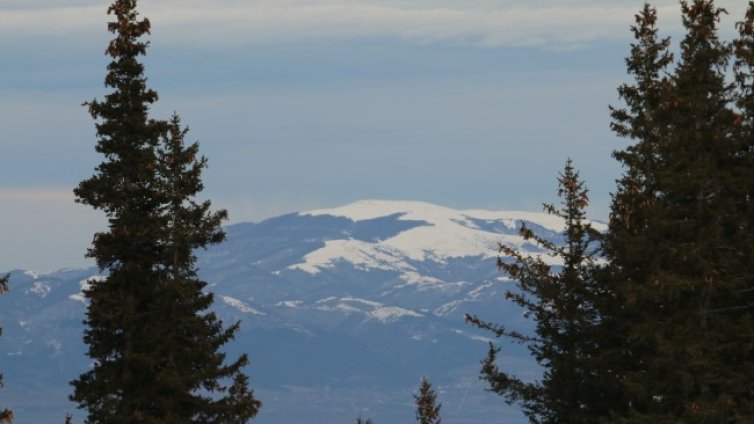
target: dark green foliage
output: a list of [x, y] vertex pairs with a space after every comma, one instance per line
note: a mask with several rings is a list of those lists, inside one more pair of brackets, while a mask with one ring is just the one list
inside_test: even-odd
[[[619, 296], [613, 308], [602, 313], [612, 318], [614, 333], [620, 335], [614, 344], [607, 342], [600, 351], [600, 357], [620, 374], [640, 373], [647, 358], [655, 354], [650, 339], [652, 330], [634, 337], [629, 337], [649, 309], [658, 307], [619, 287], [633, 286], [647, 280], [659, 243], [658, 234], [653, 231], [653, 210], [660, 196], [657, 173], [662, 159], [660, 151], [670, 132], [669, 111], [672, 86], [668, 72], [673, 59], [669, 51], [670, 39], [658, 39], [657, 10], [647, 3], [636, 17], [636, 25], [631, 28], [635, 38], [630, 55], [626, 60], [627, 71], [634, 80], [633, 84], [623, 84], [618, 89], [619, 95], [626, 105], [626, 109], [611, 108], [612, 122], [611, 127], [618, 136], [633, 140], [634, 144], [614, 153], [614, 157], [624, 165], [625, 173], [618, 182], [612, 205], [608, 232], [603, 242], [603, 251], [610, 261], [610, 272], [601, 274], [604, 285], [612, 287]], [[646, 396], [641, 390], [641, 384], [629, 385], [633, 390], [624, 390], [623, 404], [641, 405]]]
[[416, 415], [417, 423], [422, 424], [441, 424], [440, 411], [442, 405], [436, 402], [436, 394], [430, 382], [427, 378], [422, 378], [418, 393], [414, 395], [414, 400], [416, 407]]
[[490, 385], [490, 390], [501, 395], [509, 403], [519, 403], [532, 423], [596, 423], [622, 406], [616, 399], [614, 391], [616, 383], [609, 367], [603, 367], [597, 357], [602, 341], [604, 328], [600, 310], [611, 298], [595, 278], [599, 268], [596, 262], [599, 234], [585, 218], [585, 209], [588, 205], [587, 190], [569, 161], [559, 179], [559, 196], [563, 205], [559, 209], [552, 205], [545, 205], [545, 211], [563, 219], [565, 223], [565, 242], [562, 246], [539, 237], [527, 227], [521, 227], [521, 237], [532, 241], [545, 250], [545, 257], [553, 258], [563, 264], [557, 272], [540, 256], [535, 257], [525, 256], [513, 248], [501, 244], [498, 265], [516, 285], [516, 289], [507, 291], [506, 298], [524, 308], [526, 315], [536, 323], [535, 335], [529, 336], [508, 329], [504, 326], [483, 321], [474, 316], [467, 316], [467, 321], [478, 327], [490, 330], [496, 335], [527, 346], [533, 357], [545, 370], [541, 381], [527, 382], [498, 368], [495, 362], [499, 349], [491, 345], [487, 358], [483, 361], [482, 376]]
[[363, 419], [360, 417], [358, 417], [357, 420], [356, 424], [374, 424], [373, 420], [371, 418]]
[[213, 295], [201, 292], [207, 284], [198, 279], [193, 251], [224, 239], [220, 224], [226, 217], [226, 211], [210, 212], [210, 201], [198, 203], [192, 199], [202, 189], [201, 174], [207, 160], [198, 155], [198, 144], [184, 145], [185, 131], [176, 115], [169, 123], [148, 118], [149, 105], [156, 101], [158, 95], [148, 88], [138, 56], [146, 54], [146, 44], [138, 39], [149, 32], [149, 20], [138, 20], [135, 0], [116, 0], [108, 11], [117, 18], [108, 27], [116, 36], [106, 52], [112, 59], [105, 82], [113, 90], [104, 100], [87, 103], [96, 122], [98, 141], [96, 148], [105, 158], [91, 178], [81, 182], [75, 191], [78, 201], [105, 212], [109, 220], [109, 231], [96, 234], [88, 256], [95, 258], [100, 268], [108, 271], [107, 280], [93, 283], [85, 293], [89, 301], [84, 339], [94, 366], [73, 382], [74, 392], [71, 398], [87, 411], [87, 423], [245, 423], [257, 413], [260, 405], [248, 388], [248, 380], [241, 370], [248, 362], [245, 355], [227, 365], [220, 348], [232, 338], [238, 328], [238, 323], [226, 329], [213, 313], [207, 311], [213, 300]]
[[[13, 423], [13, 412], [5, 407], [4, 409], [0, 410], [0, 423]], [[5, 274], [7, 275], [0, 276], [0, 294], [7, 292], [9, 289], [8, 285], [9, 275]], [[3, 377], [0, 373], [0, 387], [4, 386], [3, 385]], [[0, 328], [0, 336], [2, 333], [2, 328]]]
[[[626, 169], [615, 196], [605, 250], [622, 308], [615, 309], [611, 314], [625, 324], [618, 331], [625, 336], [623, 374], [630, 412], [622, 422], [695, 423], [752, 422], [754, 337], [751, 333], [752, 324], [751, 205], [752, 182], [751, 137], [745, 136], [747, 95], [736, 94], [726, 78], [733, 48], [718, 38], [718, 24], [724, 12], [711, 1], [681, 2], [686, 35], [681, 43], [680, 60], [671, 74], [663, 75], [669, 64], [666, 42], [645, 42], [654, 29], [654, 13], [644, 13], [641, 20], [649, 30], [635, 32], [638, 42], [627, 65], [636, 85], [619, 91], [629, 110], [613, 112], [615, 132], [636, 142], [616, 155]], [[746, 23], [740, 25], [742, 37], [736, 44], [739, 90], [744, 92], [751, 79], [740, 70], [748, 69]], [[733, 109], [733, 99], [738, 99], [743, 117]], [[642, 62], [649, 73], [631, 64]]]
[[[737, 201], [739, 223], [737, 229], [739, 233], [734, 238], [739, 242], [734, 246], [740, 258], [741, 275], [749, 276], [746, 281], [741, 282], [735, 292], [739, 308], [744, 307], [738, 314], [740, 318], [739, 328], [754, 328], [754, 284], [750, 283], [754, 270], [754, 178], [752, 170], [754, 170], [754, 2], [750, 2], [744, 19], [738, 24], [739, 36], [734, 43], [736, 60], [734, 70], [737, 86], [736, 99], [740, 114], [735, 118], [736, 158], [735, 173], [741, 176], [732, 189], [738, 189]], [[754, 379], [754, 361], [749, 359], [740, 364], [742, 377], [749, 380], [743, 383], [748, 389], [748, 405], [754, 405], [754, 389], [751, 383]], [[754, 412], [751, 407], [748, 412], [749, 417], [754, 416]], [[748, 354], [754, 356], [749, 347]]]
[[[635, 16], [636, 25], [631, 28], [636, 41], [631, 47], [631, 53], [626, 62], [628, 72], [635, 80], [633, 85], [622, 84], [617, 91], [626, 104], [626, 109], [611, 109], [613, 131], [621, 137], [636, 140], [635, 144], [613, 154], [625, 166], [626, 172], [618, 182], [618, 191], [613, 200], [611, 220], [611, 240], [629, 236], [634, 240], [641, 235], [646, 238], [647, 217], [644, 212], [655, 202], [657, 187], [655, 172], [658, 166], [660, 145], [669, 131], [668, 125], [667, 96], [672, 84], [666, 74], [673, 58], [669, 52], [670, 40], [657, 38], [657, 11], [647, 3], [641, 12]], [[620, 266], [641, 273], [648, 255], [642, 254], [651, 243], [645, 239], [646, 244], [641, 250], [628, 252], [617, 256], [625, 262]], [[605, 248], [613, 248], [608, 242]]]

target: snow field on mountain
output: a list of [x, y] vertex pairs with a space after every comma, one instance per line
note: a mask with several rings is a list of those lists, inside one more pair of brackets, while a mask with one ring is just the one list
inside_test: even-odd
[[[536, 249], [518, 235], [517, 231], [523, 220], [554, 232], [561, 232], [564, 226], [563, 219], [550, 215], [525, 212], [470, 210], [460, 211], [423, 202], [366, 200], [341, 207], [304, 212], [299, 215], [318, 216], [327, 215], [346, 218], [356, 222], [398, 215], [398, 220], [411, 221], [420, 221], [426, 224], [409, 229], [387, 239], [373, 242], [351, 239], [327, 240], [324, 247], [304, 255], [304, 262], [292, 265], [289, 269], [301, 270], [310, 274], [318, 274], [321, 270], [335, 267], [342, 260], [361, 270], [376, 269], [402, 272], [402, 279], [410, 283], [431, 283], [440, 281], [420, 274], [410, 262], [432, 261], [443, 264], [450, 258], [475, 257], [496, 258], [500, 242], [530, 254], [537, 254]], [[504, 233], [485, 230], [476, 225], [475, 221], [501, 225], [508, 230]], [[559, 265], [557, 259], [542, 255], [543, 260], [552, 265]]]

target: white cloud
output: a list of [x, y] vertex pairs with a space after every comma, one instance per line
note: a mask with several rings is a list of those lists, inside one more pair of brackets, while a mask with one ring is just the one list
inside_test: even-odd
[[[468, 44], [486, 47], [515, 46], [542, 46], [556, 48], [576, 47], [599, 40], [629, 37], [628, 27], [633, 21], [632, 15], [642, 6], [639, 1], [613, 0], [609, 2], [592, 0], [493, 1], [489, 0], [274, 0], [155, 0], [141, 4], [143, 14], [149, 17], [162, 42], [220, 47], [262, 43], [295, 42], [316, 39], [343, 39], [389, 37], [424, 43]], [[103, 31], [106, 5], [103, 1], [79, 0], [61, 8], [57, 2], [42, 1], [12, 2], [0, 7], [0, 34], [21, 34], [35, 36], [72, 33], [97, 33]], [[677, 32], [680, 28], [679, 7], [676, 1], [657, 1], [665, 32]], [[725, 32], [732, 32], [732, 21], [741, 17], [746, 6], [742, 1], [729, 0], [717, 2], [732, 14]]]

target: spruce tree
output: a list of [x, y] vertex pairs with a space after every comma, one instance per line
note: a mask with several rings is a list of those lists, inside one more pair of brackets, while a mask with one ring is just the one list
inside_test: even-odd
[[511, 277], [517, 288], [506, 292], [506, 298], [521, 306], [535, 324], [535, 334], [529, 335], [508, 329], [503, 325], [483, 321], [475, 316], [467, 316], [467, 321], [478, 327], [492, 331], [495, 335], [526, 346], [537, 363], [543, 367], [544, 375], [540, 381], [529, 382], [498, 368], [496, 360], [500, 348], [490, 345], [487, 358], [482, 363], [481, 377], [488, 382], [490, 390], [502, 396], [508, 404], [516, 403], [521, 405], [526, 416], [534, 423], [598, 423], [603, 418], [611, 415], [621, 405], [613, 391], [617, 384], [609, 367], [603, 367], [597, 355], [605, 336], [600, 311], [611, 296], [595, 277], [600, 270], [597, 261], [600, 235], [585, 218], [585, 209], [588, 205], [588, 192], [569, 160], [558, 180], [561, 206], [544, 205], [547, 212], [563, 219], [565, 223], [564, 244], [543, 239], [524, 225], [520, 231], [522, 238], [532, 241], [544, 250], [544, 254], [560, 262], [560, 269], [556, 271], [542, 256], [528, 256], [508, 246], [500, 245], [499, 268]]
[[[723, 11], [708, 0], [681, 3], [686, 34], [681, 43], [680, 60], [673, 73], [663, 83], [660, 103], [651, 103], [648, 96], [641, 99], [654, 118], [648, 132], [617, 132], [637, 140], [629, 152], [638, 150], [650, 140], [653, 156], [629, 162], [624, 155], [616, 155], [627, 167], [627, 176], [648, 173], [650, 184], [638, 203], [632, 200], [629, 183], [620, 185], [613, 206], [610, 231], [606, 241], [607, 258], [623, 304], [620, 314], [626, 323], [626, 350], [630, 365], [625, 371], [624, 386], [629, 394], [630, 413], [624, 422], [669, 422], [686, 423], [751, 422], [751, 338], [744, 328], [751, 328], [750, 305], [740, 297], [751, 290], [751, 266], [741, 242], [745, 224], [747, 196], [742, 196], [742, 188], [749, 186], [741, 161], [742, 151], [735, 139], [738, 118], [730, 106], [732, 95], [731, 87], [725, 80], [732, 48], [718, 38], [718, 25]], [[642, 121], [628, 121], [630, 130], [641, 129]], [[637, 213], [642, 217], [638, 227], [628, 220]], [[624, 97], [630, 108], [632, 99]]]
[[[198, 156], [199, 146], [196, 142], [186, 146], [184, 140], [188, 130], [181, 127], [180, 118], [175, 114], [169, 123], [167, 133], [157, 151], [160, 191], [165, 197], [161, 210], [163, 254], [159, 262], [160, 278], [156, 296], [162, 320], [169, 322], [170, 326], [158, 327], [162, 332], [154, 334], [156, 355], [170, 359], [170, 366], [160, 370], [156, 378], [165, 383], [165, 389], [176, 393], [166, 408], [174, 411], [179, 422], [189, 422], [193, 417], [199, 422], [224, 423], [244, 423], [255, 416], [261, 405], [248, 388], [248, 379], [240, 370], [249, 363], [247, 356], [243, 355], [232, 363], [225, 366], [225, 355], [219, 349], [233, 338], [239, 327], [238, 322], [226, 329], [213, 312], [206, 312], [213, 302], [212, 293], [203, 293], [206, 283], [197, 277], [195, 250], [224, 240], [225, 235], [220, 225], [227, 216], [226, 210], [212, 213], [210, 201], [198, 203], [192, 199], [202, 190], [201, 173], [207, 162], [206, 158]], [[209, 395], [198, 395], [199, 388]]]
[[[737, 199], [739, 221], [736, 251], [740, 259], [742, 275], [750, 276], [754, 275], [754, 178], [751, 173], [754, 168], [754, 2], [750, 2], [745, 17], [738, 25], [739, 36], [735, 43], [735, 72], [737, 85], [736, 96], [739, 113], [735, 121], [737, 150], [736, 173], [741, 176], [740, 180], [732, 189], [738, 188]], [[741, 393], [748, 393], [747, 397], [741, 398], [738, 402], [739, 406], [749, 405], [748, 409], [741, 412], [742, 416], [747, 417], [751, 420], [754, 415], [754, 361], [750, 360], [754, 355], [750, 348], [742, 351], [736, 366], [740, 368], [741, 377], [738, 382], [742, 388]], [[748, 277], [742, 280], [735, 292], [739, 305], [747, 312], [739, 314], [738, 328], [754, 328], [754, 285]], [[751, 347], [751, 336], [749, 346]]]
[[[623, 272], [635, 274], [628, 277], [643, 280], [649, 255], [645, 254], [653, 244], [647, 231], [648, 221], [651, 217], [648, 211], [655, 202], [658, 195], [656, 174], [660, 159], [659, 150], [669, 131], [668, 118], [668, 94], [671, 88], [671, 83], [667, 74], [673, 58], [669, 51], [670, 38], [658, 38], [657, 10], [647, 3], [635, 17], [636, 23], [631, 29], [636, 40], [631, 46], [630, 56], [626, 59], [627, 71], [634, 79], [634, 84], [622, 84], [618, 89], [619, 96], [626, 104], [625, 108], [610, 108], [612, 119], [611, 128], [620, 137], [634, 140], [636, 143], [614, 153], [614, 157], [625, 167], [625, 174], [618, 180], [617, 193], [613, 199], [609, 236], [604, 244], [606, 252], [615, 256]], [[621, 243], [622, 238], [628, 238], [633, 242], [629, 245]], [[614, 253], [611, 250], [623, 248], [628, 250]]]
[[106, 212], [109, 223], [108, 231], [96, 234], [88, 253], [107, 274], [106, 280], [94, 283], [84, 292], [89, 301], [84, 338], [93, 362], [91, 369], [72, 382], [75, 391], [70, 398], [87, 411], [87, 423], [243, 423], [255, 415], [259, 405], [248, 388], [248, 380], [240, 371], [247, 361], [245, 355], [226, 366], [224, 353], [218, 351], [237, 331], [238, 323], [226, 329], [213, 313], [207, 311], [213, 296], [201, 292], [206, 284], [197, 278], [193, 250], [221, 241], [224, 235], [219, 225], [226, 215], [224, 211], [211, 213], [209, 202], [196, 203], [192, 197], [201, 190], [201, 171], [206, 165], [205, 158], [197, 158], [197, 145], [183, 146], [183, 131], [176, 116], [171, 123], [149, 119], [149, 108], [157, 99], [157, 93], [147, 87], [139, 57], [146, 53], [147, 43], [139, 40], [151, 30], [149, 21], [138, 17], [135, 0], [115, 0], [108, 10], [116, 19], [107, 26], [115, 35], [106, 52], [112, 59], [105, 82], [112, 90], [103, 101], [93, 100], [87, 104], [96, 124], [98, 142], [95, 149], [105, 157], [92, 177], [81, 182], [75, 190], [77, 201]]
[[[669, 75], [674, 56], [669, 52], [670, 39], [658, 37], [657, 10], [646, 2], [635, 18], [635, 25], [631, 27], [634, 39], [625, 65], [634, 82], [621, 85], [618, 89], [619, 96], [625, 103], [625, 108], [610, 108], [612, 119], [611, 127], [618, 136], [634, 141], [627, 148], [614, 152], [614, 156], [625, 168], [624, 174], [617, 182], [617, 191], [613, 198], [608, 231], [602, 242], [603, 252], [609, 262], [608, 271], [600, 274], [603, 286], [610, 287], [617, 299], [602, 311], [603, 319], [612, 322], [613, 343], [603, 343], [598, 356], [619, 375], [641, 371], [644, 362], [655, 354], [652, 331], [634, 331], [637, 324], [648, 311], [661, 306], [621, 289], [625, 286], [632, 287], [647, 280], [659, 241], [653, 229], [653, 210], [659, 198], [658, 175], [661, 159], [660, 151], [670, 131], [669, 113], [672, 84]], [[644, 385], [635, 383], [630, 391], [630, 383], [623, 381], [619, 388], [622, 393], [621, 405], [642, 409], [647, 396], [643, 393]]]
[[[3, 408], [0, 412], [0, 423], [13, 423], [13, 412], [7, 408]], [[9, 276], [7, 274], [3, 276], [0, 276], [0, 294], [5, 293], [9, 290], [8, 284]], [[0, 373], [0, 387], [4, 386], [3, 385], [3, 377]], [[0, 328], [0, 335], [2, 335], [2, 328]]]
[[416, 418], [418, 424], [440, 424], [441, 422], [440, 414], [441, 404], [437, 403], [436, 397], [437, 397], [430, 381], [426, 378], [422, 378], [418, 393], [414, 395], [414, 400], [416, 407]]

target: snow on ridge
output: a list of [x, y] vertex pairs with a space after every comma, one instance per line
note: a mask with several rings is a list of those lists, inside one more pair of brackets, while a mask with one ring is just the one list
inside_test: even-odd
[[[402, 214], [398, 219], [425, 221], [431, 224], [435, 224], [439, 221], [456, 221], [460, 223], [466, 221], [470, 229], [476, 226], [467, 220], [470, 219], [501, 222], [509, 228], [514, 230], [518, 228], [520, 221], [527, 221], [541, 226], [551, 231], [560, 232], [564, 230], [565, 224], [564, 220], [556, 216], [541, 212], [507, 210], [493, 211], [481, 209], [466, 209], [458, 210], [426, 202], [416, 201], [402, 201], [369, 199], [358, 201], [339, 207], [312, 210], [299, 213], [299, 215], [310, 216], [328, 215], [347, 218], [355, 222], [374, 219], [398, 214]], [[608, 228], [604, 223], [597, 221], [592, 221], [592, 225], [599, 231], [604, 231]]]
[[475, 341], [479, 341], [487, 344], [495, 342], [495, 339], [490, 338], [472, 334], [466, 331], [455, 329], [450, 330], [455, 334], [463, 336]]
[[367, 315], [369, 319], [375, 319], [385, 323], [389, 323], [394, 322], [404, 317], [419, 318], [425, 317], [423, 315], [418, 313], [404, 308], [396, 307], [381, 307], [372, 311]]
[[249, 306], [240, 300], [229, 296], [220, 296], [224, 303], [245, 313], [250, 313], [254, 315], [266, 315], [266, 314], [255, 309]]
[[316, 303], [319, 304], [330, 302], [336, 300], [337, 300], [337, 298], [333, 296], [330, 296], [325, 298], [317, 300]]
[[351, 239], [347, 240], [327, 240], [324, 247], [309, 253], [305, 255], [303, 263], [291, 265], [287, 269], [300, 270], [315, 275], [323, 269], [335, 267], [337, 261], [344, 260], [352, 264], [357, 268], [363, 270], [373, 269], [414, 271], [414, 268], [402, 260], [400, 252], [395, 251], [387, 246], [381, 246], [377, 244]]
[[275, 304], [276, 307], [284, 307], [288, 308], [295, 309], [302, 305], [304, 301], [298, 300], [284, 300], [286, 301], [282, 301]]
[[[361, 200], [347, 205], [333, 208], [314, 210], [300, 213], [300, 215], [316, 216], [325, 215], [329, 215], [347, 218], [355, 222], [374, 219], [397, 214], [407, 214], [412, 216], [417, 214], [436, 215], [439, 213], [451, 213], [455, 212], [451, 209], [429, 203], [416, 201], [367, 200]], [[401, 219], [409, 220], [415, 218], [410, 218], [402, 215]]]
[[44, 271], [27, 270], [23, 272], [23, 274], [30, 277], [34, 279], [38, 279], [48, 274], [50, 274], [50, 272]]
[[[387, 306], [379, 302], [359, 298], [349, 297], [337, 298], [331, 297], [317, 301], [318, 306], [315, 309], [323, 311], [336, 311], [348, 314], [361, 314], [365, 316], [367, 320], [376, 320], [385, 323], [392, 323], [404, 318], [422, 318], [424, 315], [408, 309], [396, 306]], [[334, 306], [325, 305], [328, 303], [334, 303]], [[356, 307], [361, 306], [362, 308]]]
[[[407, 229], [390, 238], [374, 242], [349, 239], [327, 240], [324, 247], [308, 253], [302, 263], [292, 265], [287, 269], [303, 271], [313, 275], [325, 269], [333, 268], [341, 261], [350, 263], [359, 270], [377, 269], [400, 272], [405, 282], [431, 282], [418, 275], [411, 262], [431, 260], [440, 263], [447, 263], [447, 259], [469, 257], [496, 258], [500, 242], [526, 252], [528, 245], [514, 230], [508, 235], [482, 229], [474, 222], [500, 223], [511, 230], [517, 229], [523, 220], [555, 232], [561, 232], [564, 228], [564, 221], [558, 217], [542, 213], [511, 211], [457, 210], [424, 202], [408, 201], [362, 200], [341, 207], [308, 211], [300, 214], [312, 216], [329, 215], [348, 218], [353, 221], [369, 220], [399, 214], [398, 220], [424, 221], [430, 224]], [[552, 265], [558, 265], [558, 259], [544, 255], [541, 259]], [[596, 229], [603, 230], [604, 224], [594, 223]]]
[[48, 296], [52, 290], [51, 286], [40, 281], [35, 281], [32, 286], [32, 287], [25, 290], [25, 293], [32, 293], [36, 294], [42, 298], [44, 298]]
[[440, 317], [445, 317], [454, 312], [458, 309], [458, 307], [465, 303], [469, 301], [468, 299], [460, 299], [458, 300], [454, 300], [440, 306], [434, 309], [433, 315]]
[[83, 280], [79, 281], [80, 290], [79, 293], [73, 294], [68, 296], [69, 299], [87, 304], [87, 300], [83, 292], [90, 288], [92, 283], [105, 281], [108, 277], [106, 276], [95, 274]]
[[382, 305], [381, 303], [364, 299], [349, 297], [344, 297], [346, 298], [341, 298], [341, 301], [346, 302], [351, 302], [358, 303], [373, 307], [381, 307]]
[[417, 272], [409, 271], [410, 272], [405, 272], [399, 277], [408, 284], [424, 285], [437, 284], [441, 284], [445, 281], [434, 277], [428, 276], [423, 275]]

